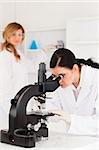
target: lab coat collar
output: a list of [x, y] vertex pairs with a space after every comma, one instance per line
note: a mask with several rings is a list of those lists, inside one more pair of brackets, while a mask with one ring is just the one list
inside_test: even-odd
[[88, 87], [92, 86], [93, 82], [94, 84], [93, 80], [95, 77], [96, 73], [96, 69], [93, 68], [88, 66], [83, 65], [81, 69], [80, 81], [78, 86], [77, 89], [84, 87]]
[[[77, 102], [78, 100], [79, 102], [83, 100], [84, 98], [85, 96], [86, 98], [86, 95], [90, 92], [91, 88], [93, 85], [95, 81], [94, 78], [95, 80], [96, 71], [97, 70], [91, 67], [87, 66], [83, 65], [85, 66], [82, 66], [81, 71], [81, 75], [80, 82], [78, 88], [81, 88], [81, 90], [78, 96]], [[82, 98], [83, 96], [83, 99]]]
[[69, 86], [72, 88], [72, 89], [76, 91], [77, 89], [79, 91], [83, 85], [84, 80], [85, 76], [85, 66], [82, 66], [81, 71], [80, 77], [80, 81], [78, 87], [76, 88], [73, 84]]
[[77, 91], [78, 91], [79, 94], [78, 95], [77, 101], [81, 101], [83, 96], [83, 99], [85, 96], [86, 98], [86, 96], [89, 92], [90, 91], [90, 87], [93, 86], [94, 83], [93, 80], [94, 79], [96, 74], [96, 70], [91, 67], [87, 66], [83, 65], [85, 66], [82, 66], [81, 71], [80, 81], [78, 87], [77, 88], [73, 85], [71, 85], [72, 90]]

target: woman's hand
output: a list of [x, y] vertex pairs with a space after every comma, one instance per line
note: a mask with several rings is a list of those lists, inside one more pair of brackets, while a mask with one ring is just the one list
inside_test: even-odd
[[49, 112], [53, 112], [52, 113], [59, 116], [60, 118], [61, 119], [67, 122], [67, 123], [71, 123], [71, 115], [70, 114], [65, 112], [62, 110], [52, 110]]

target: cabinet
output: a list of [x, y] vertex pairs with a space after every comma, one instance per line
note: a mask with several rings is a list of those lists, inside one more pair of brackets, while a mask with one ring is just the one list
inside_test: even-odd
[[[48, 29], [42, 30], [27, 31], [25, 36], [25, 40], [23, 44], [24, 53], [28, 58], [32, 60], [34, 69], [35, 70], [34, 72], [30, 72], [29, 75], [29, 79], [30, 83], [32, 79], [32, 81], [37, 81], [37, 73], [39, 65], [39, 63], [44, 62], [46, 63], [47, 71], [49, 68], [49, 62], [52, 54], [55, 50], [55, 48], [53, 48], [53, 45], [56, 45], [58, 40], [62, 40], [64, 43], [65, 46], [66, 42], [65, 44], [66, 38], [66, 29], [62, 28], [63, 29], [58, 28], [54, 29], [56, 28], [52, 28]], [[35, 41], [37, 45], [38, 49], [30, 49], [30, 47], [33, 41]], [[43, 49], [47, 47], [48, 47], [50, 48], [46, 48], [48, 49], [46, 50]]]
[[64, 29], [59, 29], [55, 28], [57, 29], [51, 29], [41, 30], [35, 31], [37, 30], [33, 31], [28, 31], [26, 32], [25, 41], [25, 54], [27, 54], [28, 56], [29, 53], [37, 51], [37, 49], [35, 50], [31, 50], [29, 49], [34, 39], [35, 43], [36, 42], [38, 49], [42, 49], [49, 45], [53, 45], [57, 44], [58, 39], [59, 40], [62, 40], [64, 43], [65, 45], [66, 38], [65, 40], [66, 36], [66, 30]]
[[67, 29], [66, 36], [66, 46], [74, 52], [76, 56], [80, 58], [84, 58], [86, 59], [90, 57], [93, 58], [98, 59], [98, 53], [99, 49], [98, 51], [99, 45], [99, 26], [98, 28], [99, 22], [99, 18], [97, 17], [92, 17], [88, 18], [82, 18], [74, 19], [70, 21], [68, 21], [66, 29]]
[[[51, 55], [54, 51], [55, 50], [52, 45], [56, 45], [58, 40], [62, 40], [64, 42], [64, 46], [65, 44], [66, 38], [65, 40], [66, 34], [66, 30], [64, 29], [47, 29], [45, 30], [31, 31], [27, 31], [26, 34], [24, 44], [24, 51], [25, 55], [29, 57], [29, 58], [36, 59], [39, 54], [40, 58], [44, 56], [42, 56], [40, 56], [39, 53], [41, 52], [39, 51], [43, 50], [42, 54], [45, 53], [47, 57], [47, 65], [49, 62], [49, 58], [50, 60]], [[34, 49], [34, 50], [29, 49], [29, 48], [31, 45], [34, 39], [35, 43], [36, 42], [38, 49]], [[43, 49], [47, 47], [48, 47], [49, 44], [49, 48], [45, 51]], [[45, 54], [44, 57], [43, 60], [45, 59]]]

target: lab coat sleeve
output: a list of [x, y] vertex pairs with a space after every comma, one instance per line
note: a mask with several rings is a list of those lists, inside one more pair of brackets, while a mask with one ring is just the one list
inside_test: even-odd
[[46, 110], [50, 111], [53, 110], [61, 110], [61, 106], [58, 94], [57, 90], [53, 92], [52, 92], [49, 97], [50, 97], [50, 99], [46, 99]]
[[92, 135], [99, 136], [99, 101], [97, 98], [96, 105], [96, 112], [95, 114], [90, 116], [86, 116], [74, 115], [75, 114], [71, 115], [71, 123], [69, 128], [68, 133], [72, 134], [83, 135]]
[[4, 55], [0, 53], [0, 128], [8, 128], [8, 117], [10, 106], [10, 104], [11, 106], [10, 101], [12, 97], [11, 96], [12, 94], [10, 93], [13, 93], [12, 88], [13, 87], [12, 82], [12, 77], [13, 79], [12, 73], [12, 69], [10, 56], [8, 56], [4, 54]]
[[34, 67], [35, 66], [33, 61], [31, 60], [33, 59], [30, 59], [24, 55], [22, 54], [24, 53], [20, 53], [21, 55], [21, 60], [23, 61], [21, 61], [26, 68], [27, 70], [27, 72], [35, 72]]
[[12, 68], [11, 64], [10, 57], [6, 55], [2, 55], [1, 53], [0, 58], [0, 99], [2, 103], [2, 99], [5, 97], [6, 93], [11, 89], [9, 89], [12, 81], [13, 76], [12, 78]]
[[[46, 63], [47, 59], [47, 56], [45, 52], [41, 49], [39, 50], [32, 55], [30, 56], [31, 55], [28, 56], [27, 54], [27, 57], [25, 56], [21, 53], [22, 59], [23, 59], [28, 71], [28, 72], [32, 72], [37, 74], [39, 68], [39, 64], [42, 62]], [[31, 52], [30, 54], [32, 54]]]
[[98, 131], [97, 130], [97, 119], [96, 115], [92, 116], [85, 116], [71, 115], [71, 124], [69, 129], [68, 132], [70, 134], [85, 135], [97, 135]]

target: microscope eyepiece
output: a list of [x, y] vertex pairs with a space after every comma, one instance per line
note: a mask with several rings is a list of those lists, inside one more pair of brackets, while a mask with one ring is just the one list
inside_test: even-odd
[[38, 77], [38, 83], [41, 83], [46, 81], [46, 73], [45, 75], [46, 71], [46, 67], [45, 63], [41, 63], [39, 64]]

